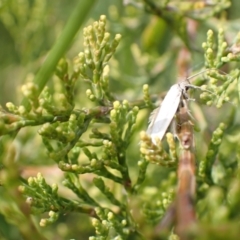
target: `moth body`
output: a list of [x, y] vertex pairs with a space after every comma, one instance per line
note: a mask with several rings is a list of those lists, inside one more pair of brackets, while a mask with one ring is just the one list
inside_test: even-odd
[[181, 100], [181, 97], [184, 96], [186, 97], [186, 93], [188, 84], [187, 81], [185, 81], [178, 84], [174, 84], [167, 93], [160, 107], [154, 110], [152, 113], [150, 117], [150, 122], [147, 130], [147, 134], [149, 134], [154, 144], [156, 144], [156, 137], [162, 140], [177, 110]]

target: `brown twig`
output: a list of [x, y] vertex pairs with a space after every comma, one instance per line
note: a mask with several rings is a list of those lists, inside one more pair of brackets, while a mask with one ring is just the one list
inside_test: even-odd
[[196, 221], [196, 217], [194, 208], [193, 203], [195, 192], [196, 185], [195, 178], [195, 157], [193, 152], [194, 146], [193, 125], [191, 121], [190, 115], [185, 100], [183, 100], [181, 105], [176, 115], [176, 134], [179, 140], [181, 147], [178, 169], [178, 186], [176, 202], [176, 232], [180, 237], [182, 239], [188, 239], [186, 232], [191, 224], [192, 224]]

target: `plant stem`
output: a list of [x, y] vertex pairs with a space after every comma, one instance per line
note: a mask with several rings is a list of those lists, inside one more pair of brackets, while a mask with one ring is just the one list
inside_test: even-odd
[[[53, 73], [56, 66], [58, 62], [67, 50], [72, 42], [74, 37], [83, 23], [94, 4], [97, 0], [92, 0], [90, 1], [80, 1], [75, 8], [68, 21], [61, 35], [52, 48], [49, 53], [45, 61], [40, 69], [36, 75], [34, 81], [38, 86], [38, 95], [40, 94], [47, 82], [50, 78]], [[29, 109], [30, 106], [28, 101], [25, 97], [22, 102], [22, 104], [25, 108]]]

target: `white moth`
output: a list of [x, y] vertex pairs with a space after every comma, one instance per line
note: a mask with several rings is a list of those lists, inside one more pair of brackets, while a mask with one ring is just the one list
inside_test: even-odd
[[149, 127], [148, 125], [147, 133], [151, 138], [153, 143], [156, 144], [156, 137], [162, 140], [162, 139], [166, 132], [177, 110], [181, 100], [182, 95], [186, 97], [187, 86], [188, 87], [192, 86], [186, 81], [184, 81], [178, 84], [174, 84], [167, 93], [160, 107], [156, 109], [151, 113]]
[[[202, 71], [193, 75], [189, 78], [177, 84], [174, 84], [167, 93], [160, 107], [154, 110], [150, 116], [149, 122], [150, 122], [147, 130], [147, 134], [151, 137], [153, 143], [156, 144], [156, 138], [159, 138], [161, 141], [164, 136], [171, 122], [175, 115], [181, 101], [181, 98], [184, 97], [185, 99], [189, 99], [187, 96], [187, 89], [190, 88], [200, 88], [200, 87], [192, 85], [189, 83], [189, 79], [190, 79], [205, 72], [213, 71], [217, 71], [215, 70], [217, 69], [206, 69]], [[225, 74], [225, 73], [219, 70], [217, 70], [221, 72]], [[204, 90], [207, 91], [209, 90]]]
[[[192, 85], [189, 83], [189, 79], [190, 79], [205, 72], [214, 71], [219, 71], [225, 74], [225, 73], [219, 70], [212, 68], [210, 69], [206, 69], [193, 75], [189, 78], [184, 81], [181, 82], [173, 85], [167, 93], [160, 107], [156, 109], [152, 112], [150, 116], [149, 121], [150, 122], [147, 130], [147, 134], [151, 137], [153, 143], [156, 144], [156, 137], [162, 140], [173, 118], [176, 113], [182, 97], [186, 98], [184, 99], [189, 99], [187, 95], [187, 89], [190, 88], [200, 88], [200, 87]], [[207, 91], [209, 90], [204, 90]]]

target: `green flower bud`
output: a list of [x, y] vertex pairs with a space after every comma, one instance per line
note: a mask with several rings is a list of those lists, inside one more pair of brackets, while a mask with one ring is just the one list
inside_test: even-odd
[[127, 220], [125, 219], [124, 218], [121, 222], [122, 227], [123, 226], [126, 226], [127, 224]]
[[114, 214], [111, 212], [110, 211], [107, 215], [108, 220], [110, 221], [114, 219]]
[[42, 227], [46, 227], [48, 222], [47, 219], [41, 219], [39, 225]]

